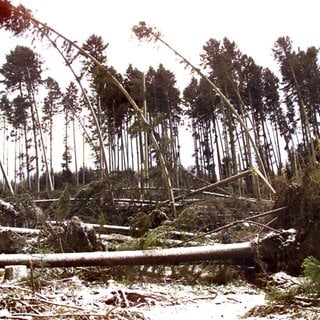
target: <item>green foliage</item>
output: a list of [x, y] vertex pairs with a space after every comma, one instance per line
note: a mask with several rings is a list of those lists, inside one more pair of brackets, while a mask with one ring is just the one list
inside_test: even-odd
[[33, 292], [36, 292], [47, 285], [47, 274], [43, 271], [45, 270], [33, 270], [33, 268], [30, 272], [30, 273], [25, 279], [27, 283]]
[[151, 230], [145, 234], [140, 240], [140, 249], [142, 250], [153, 249], [159, 247], [164, 248], [165, 246], [164, 242], [166, 238], [163, 234], [157, 230]]
[[70, 195], [68, 189], [69, 188], [65, 188], [60, 196], [58, 201], [57, 202], [53, 202], [52, 206], [49, 209], [49, 215], [54, 219], [58, 221], [62, 221], [66, 219], [69, 215], [70, 211]]
[[139, 237], [145, 234], [149, 229], [151, 225], [151, 222], [149, 217], [147, 213], [143, 212], [139, 212], [130, 218], [130, 228], [131, 232], [130, 232], [133, 237]]
[[76, 201], [72, 203], [72, 206], [70, 210], [71, 215], [77, 215], [82, 219], [87, 222], [96, 222], [98, 218], [102, 218], [105, 214], [113, 209], [112, 200], [112, 194], [110, 190], [110, 186], [107, 179], [101, 179], [97, 181], [94, 181], [82, 187], [76, 195], [75, 198]]
[[[264, 209], [261, 204], [252, 203], [247, 201], [240, 200], [236, 198], [225, 199], [213, 198], [211, 197], [200, 203], [194, 203], [189, 206], [185, 206], [173, 223], [173, 226], [178, 230], [193, 232], [208, 232], [224, 226], [229, 223], [248, 217], [248, 212], [255, 212]], [[241, 223], [241, 225], [236, 225], [232, 233], [233, 239], [239, 238], [238, 242], [244, 240], [246, 230]], [[220, 233], [223, 241], [231, 241], [232, 239], [228, 239], [230, 231], [227, 229]]]
[[271, 303], [281, 304], [287, 306], [294, 304], [295, 304], [296, 298], [297, 293], [299, 292], [297, 287], [289, 288], [285, 290], [278, 289], [276, 286], [269, 286], [267, 290], [266, 295], [266, 299]]
[[304, 169], [298, 183], [289, 182], [284, 181], [277, 195], [274, 208], [287, 207], [280, 215], [274, 215], [278, 218], [270, 225], [274, 228], [288, 229], [293, 228], [297, 231], [297, 237], [299, 245], [291, 259], [286, 259], [287, 272], [298, 274], [301, 272], [301, 267], [302, 263], [307, 256], [312, 256], [320, 260], [320, 248], [318, 244], [320, 220], [319, 222], [320, 204], [320, 191], [319, 187], [320, 177], [320, 169], [319, 164], [309, 163]]
[[27, 193], [23, 193], [15, 197], [13, 201], [12, 202], [14, 203], [14, 207], [19, 214], [19, 215], [16, 222], [18, 226], [23, 227], [27, 227], [31, 228], [37, 226], [37, 225], [42, 223], [45, 218], [45, 217], [41, 209], [35, 205], [34, 201], [31, 195]]
[[304, 259], [302, 266], [303, 270], [303, 274], [306, 279], [304, 284], [304, 288], [307, 294], [313, 296], [320, 297], [320, 261], [315, 258], [311, 256], [308, 257]]
[[320, 261], [310, 255], [309, 257], [305, 258], [302, 264], [302, 273], [303, 279], [301, 283], [293, 286], [289, 286], [284, 289], [277, 288], [276, 286], [269, 286], [267, 291], [266, 298], [272, 303], [282, 304], [286, 306], [296, 304], [298, 295], [305, 297], [314, 305], [319, 305], [320, 289]]

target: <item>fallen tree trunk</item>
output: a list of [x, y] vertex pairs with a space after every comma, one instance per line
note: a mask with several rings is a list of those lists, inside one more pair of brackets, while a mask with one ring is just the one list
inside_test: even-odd
[[251, 242], [243, 242], [245, 243], [225, 244], [220, 244], [208, 246], [179, 248], [162, 249], [131, 251], [103, 252], [70, 253], [38, 254], [10, 254], [0, 255], [0, 267], [11, 265], [24, 265], [36, 267], [69, 267], [92, 266], [104, 266], [108, 267], [117, 266], [152, 265], [170, 264], [216, 260], [227, 260], [242, 261], [245, 259], [250, 259], [254, 257], [255, 247]]
[[297, 243], [296, 239], [297, 231], [293, 229], [283, 230], [274, 230], [261, 238], [259, 237], [253, 241], [249, 242], [226, 244], [218, 244], [207, 246], [187, 247], [163, 249], [128, 251], [117, 251], [111, 252], [101, 251], [87, 252], [65, 253], [41, 254], [4, 254], [0, 255], [0, 267], [11, 265], [24, 265], [38, 267], [70, 267], [93, 266], [103, 266], [107, 267], [120, 266], [147, 265], [157, 265], [187, 263], [209, 261], [223, 262], [248, 265], [263, 266], [264, 270], [278, 270], [287, 261], [289, 256], [292, 257], [296, 256], [297, 250]]
[[[40, 235], [41, 231], [40, 229], [23, 228], [9, 227], [0, 226], [0, 233], [3, 232], [10, 232], [22, 235], [31, 235], [29, 236], [36, 235]], [[133, 238], [129, 236], [121, 233], [120, 231], [119, 233], [113, 232], [115, 233], [107, 234], [102, 234], [98, 233], [98, 238], [99, 238], [110, 241], [115, 240], [121, 242], [127, 241]]]
[[14, 227], [10, 227], [0, 226], [0, 233], [3, 232], [8, 232], [8, 231], [19, 234], [26, 235], [39, 235], [41, 230], [37, 229], [25, 228]]
[[[98, 224], [84, 223], [82, 222], [83, 225], [90, 228], [93, 228], [99, 233], [105, 232], [110, 233], [114, 233], [129, 234], [130, 232], [130, 227], [126, 226], [109, 225], [105, 224], [102, 225]], [[55, 226], [61, 224], [61, 222], [53, 221], [51, 220], [47, 222]]]
[[[131, 238], [129, 235], [130, 231], [130, 227], [125, 226], [107, 225], [92, 224], [86, 223], [82, 223], [84, 227], [92, 228], [96, 231], [100, 238], [106, 239], [106, 240], [115, 238], [112, 234], [120, 234], [124, 236], [123, 240], [127, 238], [127, 239]], [[36, 235], [40, 234], [41, 230], [39, 229], [26, 228], [8, 227], [0, 225], [0, 232], [4, 232], [9, 231], [19, 234], [32, 235]], [[167, 233], [170, 238], [193, 237], [196, 235], [194, 233], [179, 231], [168, 231]], [[48, 222], [54, 226], [60, 225], [59, 223], [54, 221], [50, 221]], [[108, 234], [101, 233], [103, 232], [108, 232]]]
[[[112, 242], [121, 243], [126, 242], [132, 240], [132, 237], [124, 232], [127, 227], [115, 226], [110, 226], [114, 232], [107, 234], [100, 233], [100, 231], [105, 231], [97, 228], [96, 233], [97, 231], [97, 239]], [[3, 233], [9, 232], [12, 234], [27, 236], [36, 236], [41, 235], [42, 231], [42, 237], [46, 237], [49, 233], [39, 229], [8, 227], [0, 226], [0, 235]], [[173, 231], [168, 231], [168, 238], [163, 240], [163, 244], [170, 246], [178, 246], [181, 242], [180, 238], [189, 236], [190, 237], [194, 236], [193, 233]], [[87, 224], [83, 223], [83, 227], [90, 227], [94, 228], [99, 225]], [[1, 249], [5, 247], [0, 245], [0, 253], [3, 253]]]
[[[175, 201], [189, 197], [193, 195], [201, 193], [205, 191], [212, 190], [230, 182], [237, 180], [252, 174], [252, 170], [250, 169], [247, 170], [235, 175], [219, 181], [212, 184], [207, 185], [198, 189], [189, 192], [189, 193], [175, 197]], [[170, 201], [171, 200], [167, 200], [162, 203], [166, 203]]]
[[[125, 234], [123, 235], [129, 234], [130, 230], [130, 227], [123, 226], [107, 225], [103, 225], [101, 226], [97, 224], [93, 224], [83, 223], [83, 226], [95, 229], [100, 235], [101, 231], [102, 231], [110, 233], [114, 233]], [[0, 232], [3, 231], [10, 231], [15, 232], [21, 234], [29, 234], [31, 235], [36, 234], [34, 235], [39, 234], [41, 230], [39, 229], [28, 228], [12, 227], [0, 226]], [[54, 221], [50, 221], [48, 222], [54, 226], [59, 226], [59, 223]]]

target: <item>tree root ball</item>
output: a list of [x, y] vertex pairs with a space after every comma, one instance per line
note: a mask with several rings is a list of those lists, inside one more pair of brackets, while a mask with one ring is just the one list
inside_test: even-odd
[[47, 224], [45, 228], [49, 235], [46, 240], [47, 244], [48, 244], [57, 252], [83, 252], [104, 251], [105, 247], [102, 243], [98, 238], [96, 233], [94, 229], [84, 225], [79, 218], [74, 217], [70, 220], [66, 221], [60, 225], [56, 227], [52, 227], [51, 225]]
[[293, 181], [283, 181], [280, 189], [277, 193], [278, 195], [275, 204], [275, 208], [286, 207], [285, 210], [275, 216], [275, 220], [271, 226], [278, 229], [288, 229], [292, 228], [296, 230], [296, 234], [295, 253], [286, 258], [287, 272], [296, 273], [300, 273], [303, 260], [310, 255], [320, 260], [319, 232], [320, 224], [320, 167], [318, 163], [314, 163], [307, 166], [302, 177], [297, 178]]

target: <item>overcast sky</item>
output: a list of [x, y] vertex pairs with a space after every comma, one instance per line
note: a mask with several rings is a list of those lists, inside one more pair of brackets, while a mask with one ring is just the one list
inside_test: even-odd
[[[252, 57], [258, 65], [269, 68], [277, 73], [277, 67], [272, 56], [272, 47], [279, 36], [289, 36], [293, 42], [294, 48], [300, 47], [303, 51], [310, 46], [320, 47], [320, 0], [306, 0], [302, 1], [290, 0], [163, 0], [55, 0], [11, 0], [15, 4], [20, 3], [32, 10], [35, 17], [41, 21], [46, 23], [71, 39], [81, 44], [92, 34], [101, 35], [105, 43], [109, 43], [107, 54], [110, 63], [117, 71], [123, 74], [130, 63], [142, 71], [147, 71], [150, 65], [156, 68], [161, 63], [176, 75], [179, 88], [183, 90], [185, 86], [189, 84], [191, 77], [189, 71], [185, 70], [173, 54], [164, 47], [150, 43], [140, 44], [132, 33], [132, 26], [142, 21], [157, 27], [162, 33], [167, 41], [196, 65], [200, 63], [199, 55], [202, 51], [202, 47], [210, 38], [221, 40], [226, 36], [230, 41], [235, 41], [242, 53]], [[68, 85], [72, 78], [58, 54], [52, 49], [43, 46], [37, 52], [46, 60], [47, 75], [55, 78], [63, 89]], [[30, 40], [16, 39], [0, 30], [0, 66], [5, 62], [5, 57], [17, 44], [31, 46]], [[191, 159], [192, 145], [188, 142], [182, 151], [187, 159]]]
[[[320, 18], [320, 0], [314, 0], [299, 1], [293, 0], [176, 0], [89, 0], [11, 0], [15, 4], [20, 3], [33, 11], [35, 17], [53, 27], [65, 35], [81, 44], [93, 33], [101, 36], [105, 42], [109, 43], [108, 54], [109, 64], [115, 67], [119, 72], [124, 73], [129, 63], [143, 71], [147, 70], [150, 65], [157, 67], [160, 62], [168, 69], [176, 74], [179, 86], [183, 87], [189, 83], [190, 75], [167, 49], [153, 44], [139, 44], [132, 33], [131, 28], [140, 21], [145, 21], [149, 24], [156, 26], [163, 34], [167, 41], [193, 62], [199, 63], [199, 56], [202, 51], [202, 46], [211, 38], [221, 40], [226, 37], [235, 42], [243, 53], [253, 57], [256, 63], [275, 70], [276, 66], [272, 56], [272, 47], [279, 36], [290, 36], [293, 42], [294, 47], [305, 49], [310, 46], [320, 47]], [[64, 70], [59, 68], [61, 60], [58, 55], [44, 50], [39, 53], [48, 60], [48, 67], [52, 69], [53, 77], [59, 76]], [[0, 64], [4, 60], [4, 56], [18, 43], [23, 41], [12, 39], [8, 41], [8, 33], [1, 32], [0, 37], [2, 48], [0, 55]]]

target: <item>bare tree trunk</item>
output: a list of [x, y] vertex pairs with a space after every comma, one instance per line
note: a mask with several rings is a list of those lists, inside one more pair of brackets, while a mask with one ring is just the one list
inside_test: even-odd
[[254, 246], [248, 241], [243, 243], [229, 244], [220, 244], [209, 246], [178, 248], [131, 251], [105, 252], [93, 252], [42, 254], [10, 254], [0, 255], [0, 267], [11, 265], [25, 265], [35, 267], [69, 267], [92, 266], [105, 266], [109, 267], [114, 266], [151, 265], [173, 264], [177, 263], [213, 260], [230, 260], [241, 261], [253, 258], [255, 253]]
[[78, 160], [77, 153], [78, 155], [77, 148], [76, 133], [75, 124], [75, 120], [76, 119], [72, 118], [72, 122], [73, 136], [73, 141], [74, 157], [75, 171], [76, 183], [76, 187], [80, 186], [79, 185], [79, 177], [78, 164]]
[[5, 181], [6, 185], [7, 186], [9, 190], [11, 195], [14, 195], [14, 192], [8, 177], [3, 165], [1, 161], [0, 162], [0, 168], [3, 175], [3, 177]]
[[242, 172], [238, 174], [219, 181], [212, 184], [208, 185], [205, 186], [190, 192], [184, 195], [179, 196], [175, 197], [175, 201], [182, 199], [189, 196], [201, 193], [204, 191], [205, 191], [219, 187], [224, 184], [237, 180], [252, 174], [252, 170], [250, 169], [247, 170]]
[[[48, 160], [46, 152], [46, 149], [43, 136], [43, 132], [42, 129], [38, 112], [37, 107], [35, 104], [35, 112], [36, 120], [38, 124], [40, 136], [40, 141], [42, 149], [43, 156], [45, 164], [46, 172], [49, 182], [50, 191], [53, 191], [54, 189], [53, 185], [52, 180], [49, 163]], [[38, 188], [40, 192], [40, 176], [38, 176], [39, 183], [39, 187]], [[33, 98], [34, 100], [34, 95]]]

